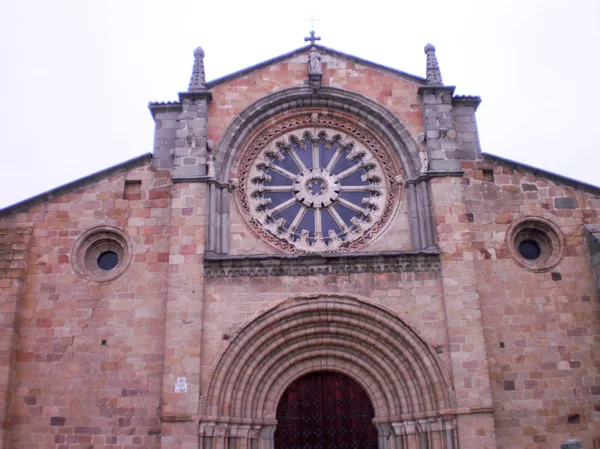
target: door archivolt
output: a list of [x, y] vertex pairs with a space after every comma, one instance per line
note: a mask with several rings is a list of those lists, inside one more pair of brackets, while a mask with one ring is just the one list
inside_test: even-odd
[[277, 422], [277, 408], [286, 390], [295, 381], [305, 375], [316, 372], [341, 372], [362, 387], [372, 404], [379, 448], [451, 448], [455, 438], [453, 434], [454, 422], [452, 394], [447, 377], [431, 346], [397, 315], [385, 308], [371, 302], [341, 295], [295, 297], [283, 302], [260, 314], [242, 327], [228, 343], [217, 360], [205, 395], [202, 400], [201, 441], [204, 448], [230, 447], [256, 449], [272, 449]]

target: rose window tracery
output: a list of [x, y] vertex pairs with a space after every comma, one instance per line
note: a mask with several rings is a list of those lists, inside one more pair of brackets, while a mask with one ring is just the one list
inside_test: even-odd
[[246, 182], [245, 190], [250, 214], [269, 234], [299, 250], [312, 252], [341, 250], [360, 238], [379, 221], [385, 209], [389, 191], [381, 164], [368, 148], [355, 138], [338, 130], [309, 128], [297, 130], [281, 135], [264, 146], [251, 165]]

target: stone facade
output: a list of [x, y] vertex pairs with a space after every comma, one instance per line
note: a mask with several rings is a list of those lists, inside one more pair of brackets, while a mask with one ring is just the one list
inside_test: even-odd
[[[2, 291], [2, 362], [0, 374], [2, 449], [165, 448], [176, 449], [271, 449], [277, 424], [277, 403], [289, 384], [306, 373], [333, 370], [353, 378], [367, 393], [374, 409], [379, 449], [557, 448], [572, 437], [582, 441], [584, 448], [600, 447], [599, 305], [600, 261], [600, 189], [481, 152], [475, 118], [479, 98], [455, 96], [452, 86], [444, 86], [433, 46], [427, 45], [427, 76], [423, 79], [317, 45], [308, 46], [209, 83], [204, 80], [204, 51], [197, 49], [190, 86], [177, 102], [149, 104], [156, 124], [154, 152], [0, 211], [0, 287]], [[283, 168], [284, 161], [304, 156], [298, 173]], [[311, 49], [320, 56], [319, 74], [307, 64]], [[302, 196], [276, 181], [281, 173], [290, 185], [302, 185]], [[264, 201], [264, 192], [290, 193], [284, 208], [274, 194]], [[321, 191], [336, 188], [336, 195], [315, 206]], [[299, 212], [284, 219], [280, 213], [293, 205]], [[344, 185], [344, 175], [360, 172], [355, 182]], [[313, 140], [293, 150], [296, 138]], [[336, 156], [347, 165], [334, 173]], [[303, 221], [308, 209], [315, 221]]]

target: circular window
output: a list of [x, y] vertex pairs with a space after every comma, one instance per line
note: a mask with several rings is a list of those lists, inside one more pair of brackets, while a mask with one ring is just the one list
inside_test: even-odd
[[87, 231], [78, 239], [74, 246], [71, 258], [74, 270], [81, 276], [89, 280], [101, 283], [109, 282], [115, 279], [125, 272], [132, 258], [132, 245], [128, 236], [122, 231], [117, 228], [106, 226], [101, 226]]
[[380, 220], [389, 197], [386, 177], [377, 158], [355, 138], [336, 130], [309, 128], [286, 133], [267, 144], [253, 161], [245, 185], [246, 198], [252, 219], [272, 236], [298, 250], [310, 252], [339, 251], [358, 240]]
[[539, 258], [541, 254], [541, 249], [538, 243], [534, 240], [525, 240], [519, 244], [518, 250], [521, 256], [528, 260], [535, 260]]
[[111, 270], [117, 266], [119, 261], [118, 255], [112, 251], [103, 252], [99, 257], [97, 261], [98, 267], [99, 268], [105, 271]]
[[507, 233], [507, 244], [513, 257], [518, 264], [531, 271], [541, 272], [550, 270], [559, 263], [562, 257], [563, 245], [563, 241], [561, 233], [555, 225], [546, 219], [535, 217], [525, 217], [511, 224]]

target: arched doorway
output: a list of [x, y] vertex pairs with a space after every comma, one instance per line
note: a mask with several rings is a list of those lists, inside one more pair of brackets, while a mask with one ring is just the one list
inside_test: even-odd
[[311, 373], [296, 380], [286, 389], [278, 405], [276, 416], [278, 422], [274, 437], [276, 449], [377, 449], [377, 434], [372, 422], [374, 415], [373, 407], [366, 393], [358, 383], [346, 376], [335, 372], [321, 371]]

